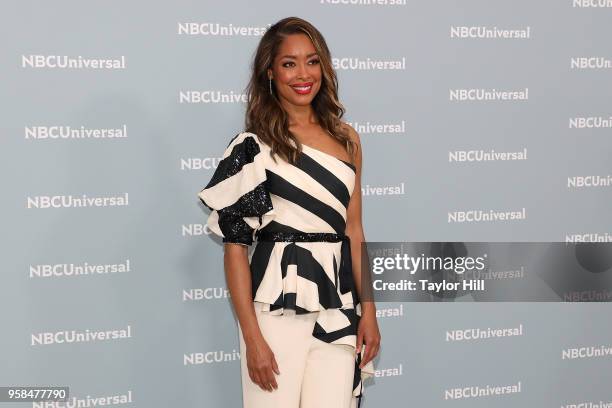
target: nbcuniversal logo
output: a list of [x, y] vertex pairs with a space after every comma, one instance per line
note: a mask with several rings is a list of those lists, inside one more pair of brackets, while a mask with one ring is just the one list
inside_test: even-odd
[[93, 207], [104, 207], [127, 206], [129, 205], [129, 199], [127, 192], [119, 196], [95, 197], [89, 197], [84, 194], [79, 197], [71, 195], [57, 195], [51, 196], [45, 195], [39, 196], [27, 197], [27, 201], [26, 208], [31, 209], [68, 208]]
[[21, 68], [30, 68], [73, 69], [126, 69], [126, 57], [122, 56], [115, 58], [83, 58], [82, 56], [72, 57], [65, 55], [22, 55], [21, 64]]

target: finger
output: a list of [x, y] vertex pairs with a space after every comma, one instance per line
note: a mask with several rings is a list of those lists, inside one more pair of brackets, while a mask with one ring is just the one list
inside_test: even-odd
[[372, 360], [373, 356], [372, 351], [373, 350], [372, 347], [367, 346], [365, 351], [364, 356], [361, 362], [360, 367], [361, 368], [363, 368], [368, 362]]
[[259, 374], [258, 370], [254, 370], [255, 383], [262, 389], [265, 390], [265, 389], [261, 380], [261, 378]]
[[364, 365], [366, 361], [365, 359], [367, 355], [368, 347], [370, 346], [365, 345], [361, 346], [366, 349], [364, 351], [362, 354], [360, 361], [359, 368], [362, 368]]
[[253, 383], [257, 385], [260, 385], [260, 381], [261, 382], [257, 372], [255, 369], [250, 369], [250, 376]]
[[267, 371], [267, 381], [271, 388], [271, 391], [278, 388], [278, 387], [273, 370], [270, 367]]
[[368, 357], [368, 353], [369, 349], [367, 346], [366, 349], [360, 361], [359, 367], [360, 369], [363, 368], [368, 361], [367, 359]]
[[270, 366], [269, 366], [262, 368], [261, 377], [268, 391], [272, 392], [276, 383], [274, 376], [274, 375]]
[[358, 331], [357, 337], [356, 348], [356, 353], [360, 353], [363, 342], [363, 334], [360, 332], [362, 331]]
[[265, 383], [262, 379], [262, 378], [258, 373], [256, 376], [257, 380], [258, 378], [257, 384], [261, 389], [265, 391], [266, 390]]
[[369, 350], [366, 350], [366, 359], [367, 357], [366, 363], [373, 360], [376, 356], [378, 353], [379, 348], [376, 344], [375, 346], [369, 346]]
[[266, 391], [271, 391], [269, 382], [268, 377], [264, 369], [260, 369], [259, 373], [260, 383], [261, 388]]
[[248, 371], [249, 377], [253, 383], [257, 383], [257, 381], [256, 381], [254, 373], [252, 369], [248, 368]]
[[272, 364], [273, 369], [276, 374], [280, 375], [280, 372], [279, 367], [276, 361], [274, 356], [273, 355]]
[[372, 348], [372, 359], [373, 359], [378, 355], [379, 351], [379, 347], [377, 346], [376, 346]]

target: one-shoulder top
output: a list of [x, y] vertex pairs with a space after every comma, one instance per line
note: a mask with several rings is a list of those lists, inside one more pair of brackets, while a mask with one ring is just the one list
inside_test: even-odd
[[[347, 209], [355, 186], [356, 170], [355, 166], [332, 155], [303, 144], [303, 150], [294, 166], [277, 156], [276, 163], [270, 155], [270, 147], [259, 139], [255, 133], [243, 132], [231, 138], [209, 183], [198, 194], [199, 198], [211, 211], [206, 223], [209, 230], [223, 238], [222, 242], [251, 246], [259, 232], [289, 232], [345, 234]], [[354, 299], [353, 293], [342, 291], [340, 286], [346, 286], [338, 269], [342, 259], [341, 242], [275, 242], [258, 241], [249, 256], [254, 301], [263, 303], [262, 311], [275, 315], [283, 314], [283, 308], [292, 308], [298, 313], [319, 312], [312, 335], [325, 342], [356, 347], [357, 326], [361, 313], [360, 303]], [[364, 379], [374, 375], [373, 361], [368, 362], [362, 369], [358, 367], [364, 350], [356, 357], [352, 396], [361, 399]]]

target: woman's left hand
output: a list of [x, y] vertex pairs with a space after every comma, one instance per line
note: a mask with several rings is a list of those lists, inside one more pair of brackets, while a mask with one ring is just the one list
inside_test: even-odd
[[362, 345], [365, 344], [366, 348], [365, 353], [361, 361], [359, 368], [362, 368], [377, 355], [379, 351], [381, 338], [377, 322], [375, 312], [370, 313], [365, 313], [361, 316], [358, 327], [356, 350], [356, 353], [361, 352]]

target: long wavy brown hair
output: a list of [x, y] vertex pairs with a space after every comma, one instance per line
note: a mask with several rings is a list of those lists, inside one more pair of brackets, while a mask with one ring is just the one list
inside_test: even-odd
[[272, 66], [281, 43], [290, 34], [306, 34], [310, 39], [319, 57], [322, 74], [321, 87], [311, 103], [319, 124], [324, 130], [346, 147], [349, 157], [353, 158], [357, 147], [350, 138], [348, 130], [340, 120], [346, 111], [338, 98], [338, 79], [332, 65], [330, 52], [323, 36], [312, 24], [298, 17], [288, 17], [277, 22], [265, 32], [255, 52], [251, 66], [252, 74], [245, 91], [248, 100], [245, 118], [245, 131], [256, 134], [262, 141], [271, 147], [271, 156], [278, 155], [291, 164], [295, 164], [298, 154], [302, 152], [302, 145], [289, 129], [289, 119], [279, 100], [275, 89], [270, 93], [267, 71]]

